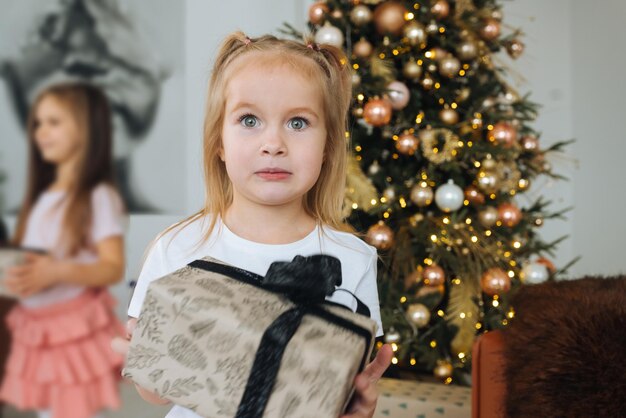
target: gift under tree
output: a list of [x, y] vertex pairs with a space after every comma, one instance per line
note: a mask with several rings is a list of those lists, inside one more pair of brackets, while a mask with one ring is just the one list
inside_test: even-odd
[[[344, 48], [353, 66], [353, 104], [348, 138], [354, 151], [347, 181], [346, 208], [350, 221], [382, 255], [378, 280], [386, 342], [391, 343], [396, 354], [392, 362], [403, 370], [429, 371], [448, 384], [454, 380], [467, 383], [472, 343], [479, 333], [506, 325], [515, 312], [508, 302], [508, 294], [521, 284], [545, 281], [565, 271], [567, 266], [558, 271], [549, 258], [559, 241], [545, 243], [537, 232], [546, 219], [562, 217], [564, 211], [549, 211], [545, 199], [533, 200], [523, 195], [540, 174], [558, 178], [547, 161], [548, 154], [561, 151], [566, 141], [545, 148], [532, 124], [537, 115], [537, 106], [510, 86], [497, 54], [504, 49], [512, 59], [524, 53], [520, 30], [506, 31], [500, 2], [493, 0], [441, 0], [431, 1], [329, 0], [310, 4], [308, 25], [317, 43], [328, 43]], [[287, 24], [287, 32], [299, 37], [300, 33]]]

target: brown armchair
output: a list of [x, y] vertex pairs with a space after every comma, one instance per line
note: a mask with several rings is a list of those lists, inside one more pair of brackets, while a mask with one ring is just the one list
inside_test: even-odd
[[516, 314], [510, 325], [503, 330], [490, 332], [477, 339], [473, 354], [473, 418], [557, 418], [626, 417], [626, 275], [606, 278], [590, 277], [569, 281], [550, 282], [522, 287], [512, 299]]

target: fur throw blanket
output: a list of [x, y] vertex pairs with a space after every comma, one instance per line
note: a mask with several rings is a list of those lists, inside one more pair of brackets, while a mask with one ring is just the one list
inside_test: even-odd
[[571, 281], [550, 282], [522, 287], [513, 298], [512, 304], [516, 311], [516, 317], [504, 331], [504, 352], [506, 363], [504, 372], [507, 384], [505, 404], [508, 418], [557, 418], [626, 417], [626, 275], [611, 278], [589, 277]]

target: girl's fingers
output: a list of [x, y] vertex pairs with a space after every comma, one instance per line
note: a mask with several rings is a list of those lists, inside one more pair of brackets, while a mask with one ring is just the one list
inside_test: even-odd
[[127, 321], [126, 328], [127, 338], [129, 339], [131, 338], [137, 323], [137, 318], [131, 318]]
[[119, 337], [115, 337], [111, 342], [111, 349], [118, 354], [122, 355], [125, 357], [127, 355], [130, 342], [127, 340], [123, 338]]
[[379, 380], [390, 365], [393, 355], [393, 351], [390, 345], [384, 344], [379, 351], [376, 357], [373, 362], [368, 365], [362, 374], [367, 376], [371, 380], [375, 382]]

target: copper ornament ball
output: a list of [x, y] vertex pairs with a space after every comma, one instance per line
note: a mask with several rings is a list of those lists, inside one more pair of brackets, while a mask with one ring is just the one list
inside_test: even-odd
[[325, 2], [316, 2], [311, 5], [308, 12], [309, 21], [314, 24], [318, 25], [324, 22], [326, 16], [329, 12], [329, 8]]
[[507, 52], [513, 59], [517, 59], [518, 58], [523, 54], [525, 47], [525, 45], [520, 41], [516, 39], [515, 39], [506, 44], [506, 48]]
[[401, 154], [408, 155], [414, 155], [417, 150], [419, 146], [419, 139], [412, 134], [406, 133], [400, 136], [396, 142], [396, 148]]
[[444, 362], [438, 362], [437, 366], [433, 369], [433, 375], [438, 378], [442, 380], [444, 380], [452, 376], [453, 371], [453, 367], [451, 363], [446, 361]]
[[394, 234], [391, 228], [389, 227], [381, 221], [376, 224], [372, 225], [368, 230], [366, 234], [366, 241], [371, 245], [375, 247], [380, 250], [386, 250], [390, 249], [393, 245], [394, 241]]
[[484, 195], [476, 186], [472, 185], [470, 185], [465, 189], [464, 194], [466, 199], [471, 203], [475, 205], [480, 205], [484, 204], [485, 200], [485, 196]]
[[410, 194], [410, 200], [414, 203], [419, 207], [423, 207], [427, 206], [431, 204], [434, 198], [434, 193], [432, 188], [426, 185], [419, 183], [412, 187]]
[[373, 46], [370, 42], [363, 38], [355, 43], [353, 48], [353, 52], [357, 57], [362, 58], [368, 58], [372, 54], [373, 50]]
[[425, 285], [432, 286], [438, 286], [444, 284], [445, 280], [445, 272], [440, 266], [436, 264], [432, 264], [432, 265], [425, 267], [423, 271], [422, 276]]
[[381, 34], [390, 33], [394, 35], [399, 35], [402, 31], [405, 21], [404, 17], [406, 10], [402, 3], [395, 1], [386, 1], [379, 4], [374, 11], [374, 21], [377, 31]]
[[508, 292], [511, 287], [511, 281], [509, 276], [502, 268], [495, 267], [484, 272], [481, 278], [481, 288], [486, 295], [493, 296]]
[[386, 125], [390, 122], [392, 115], [392, 107], [391, 103], [387, 99], [374, 98], [369, 100], [364, 107], [364, 118], [367, 123], [376, 127], [380, 127]]
[[488, 134], [488, 139], [493, 142], [496, 142], [507, 148], [511, 148], [517, 140], [517, 131], [515, 127], [511, 124], [507, 122], [499, 122], [494, 125], [492, 130]]
[[479, 31], [480, 36], [485, 40], [490, 41], [497, 39], [500, 35], [501, 31], [501, 25], [499, 21], [492, 18], [488, 18], [483, 21], [483, 25]]
[[444, 19], [449, 16], [450, 11], [450, 7], [448, 2], [445, 0], [438, 0], [432, 5], [431, 9], [431, 13], [437, 17], [439, 19]]
[[430, 90], [433, 88], [434, 84], [435, 83], [433, 77], [428, 74], [426, 74], [423, 78], [421, 82], [422, 87], [426, 90]]
[[513, 227], [517, 225], [522, 219], [522, 213], [520, 209], [516, 205], [509, 203], [503, 203], [498, 206], [498, 218], [502, 223], [504, 225], [508, 227]]

